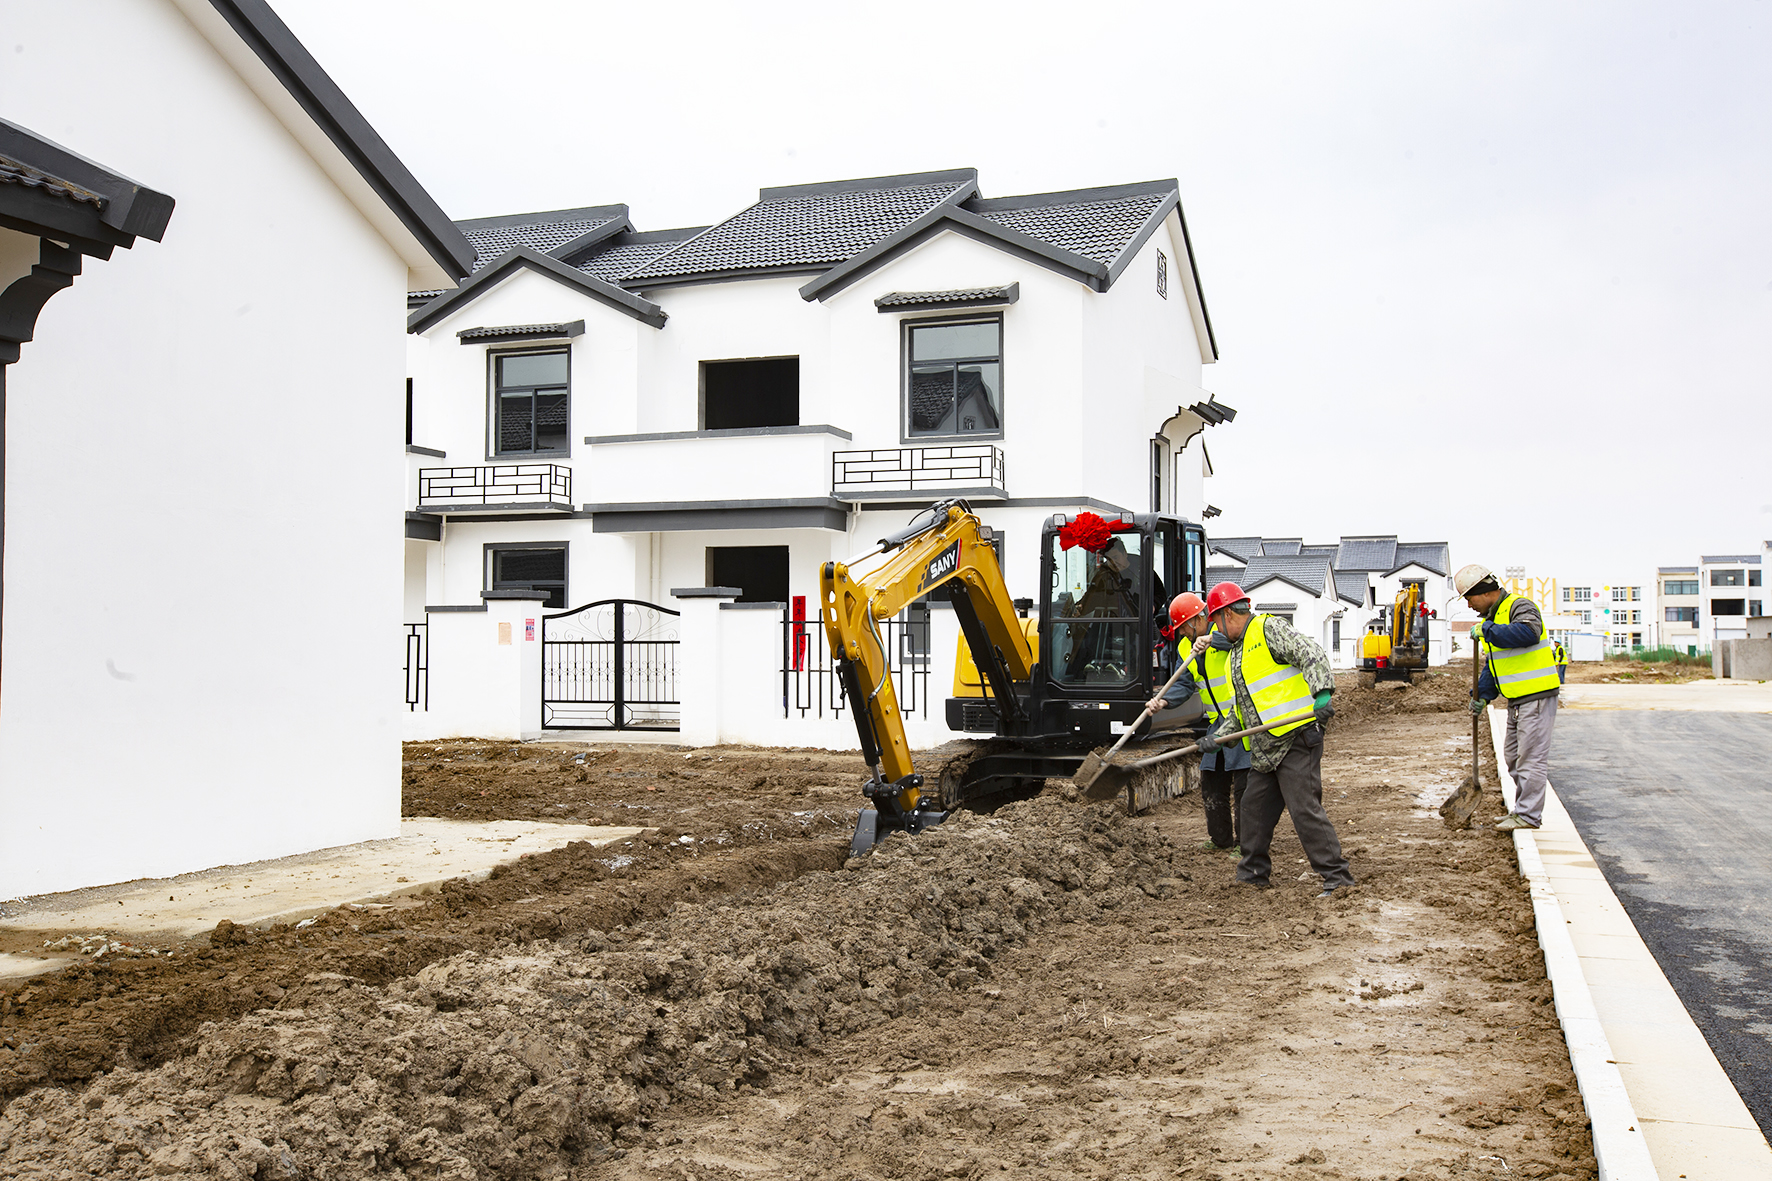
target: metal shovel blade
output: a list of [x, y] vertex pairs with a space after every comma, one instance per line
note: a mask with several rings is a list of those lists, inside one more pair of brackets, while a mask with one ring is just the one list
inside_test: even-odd
[[1482, 798], [1481, 789], [1473, 776], [1466, 776], [1456, 791], [1440, 806], [1439, 813], [1446, 827], [1453, 829], [1464, 829], [1469, 827]]

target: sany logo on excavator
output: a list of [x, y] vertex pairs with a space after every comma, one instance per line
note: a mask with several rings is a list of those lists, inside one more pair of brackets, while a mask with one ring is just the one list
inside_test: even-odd
[[957, 540], [926, 564], [919, 588], [921, 590], [952, 574], [958, 568], [961, 542]]

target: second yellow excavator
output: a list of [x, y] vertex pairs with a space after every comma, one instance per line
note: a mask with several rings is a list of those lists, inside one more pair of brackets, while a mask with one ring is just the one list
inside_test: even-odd
[[1429, 630], [1433, 614], [1424, 601], [1426, 579], [1403, 579], [1392, 605], [1383, 609], [1361, 639], [1360, 656], [1361, 683], [1366, 687], [1388, 680], [1410, 682], [1416, 673], [1427, 669], [1429, 662]]
[[[1197, 525], [1167, 514], [1123, 514], [1111, 523], [1089, 513], [1055, 514], [1041, 528], [1039, 611], [1034, 619], [1024, 618], [1006, 585], [990, 528], [963, 501], [940, 501], [862, 556], [820, 567], [820, 607], [827, 639], [870, 773], [863, 792], [874, 806], [862, 811], [851, 851], [862, 854], [892, 831], [915, 833], [946, 818], [947, 811], [963, 801], [1075, 774], [1089, 751], [1109, 740], [1115, 724], [1132, 725], [1168, 674], [1172, 655], [1161, 632], [1171, 594], [1202, 590], [1205, 532]], [[981, 736], [928, 751], [922, 772], [914, 767], [878, 624], [924, 597], [948, 599], [960, 624], [961, 648], [956, 695], [945, 703], [948, 728]], [[1079, 545], [1075, 528], [1087, 516], [1093, 532]], [[856, 568], [884, 553], [886, 560], [862, 573]]]

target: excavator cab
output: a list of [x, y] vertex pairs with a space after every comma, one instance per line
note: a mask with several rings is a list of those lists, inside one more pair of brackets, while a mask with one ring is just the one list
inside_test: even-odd
[[1036, 620], [1024, 621], [1038, 659], [1033, 676], [1017, 687], [1021, 709], [1003, 710], [977, 672], [962, 636], [954, 696], [947, 701], [948, 727], [968, 733], [1096, 744], [1112, 732], [1113, 722], [1132, 722], [1174, 669], [1175, 647], [1162, 634], [1171, 598], [1185, 589], [1204, 594], [1205, 535], [1200, 526], [1166, 514], [1133, 514], [1115, 522], [1107, 542], [1093, 549], [1079, 545], [1065, 546], [1060, 532], [1076, 518], [1057, 513], [1043, 524], [1041, 540], [1040, 595]]

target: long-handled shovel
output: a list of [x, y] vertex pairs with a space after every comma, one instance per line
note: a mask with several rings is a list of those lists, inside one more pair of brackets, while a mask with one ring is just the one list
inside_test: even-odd
[[[1089, 785], [1083, 785], [1082, 770], [1073, 778], [1083, 790], [1086, 798], [1094, 800], [1110, 799], [1123, 788], [1134, 782], [1140, 773], [1156, 765], [1201, 751], [1200, 744], [1195, 744], [1123, 764], [1102, 761]], [[1223, 745], [1230, 740], [1266, 732], [1281, 726], [1296, 724], [1301, 720], [1297, 717], [1289, 717], [1259, 726], [1215, 737], [1215, 745]]]
[[[1156, 712], [1149, 703], [1135, 722], [1127, 728], [1105, 755], [1091, 752], [1073, 777], [1073, 782], [1091, 798], [1099, 798], [1090, 793], [1092, 787], [1105, 768], [1111, 765], [1109, 761], [1126, 743], [1144, 722]], [[1152, 700], [1157, 701], [1174, 685], [1187, 666], [1187, 659], [1181, 659], [1177, 664], [1175, 671], [1168, 681]]]
[[[1439, 812], [1446, 826], [1455, 829], [1467, 828], [1481, 799], [1480, 760], [1480, 715], [1472, 714], [1472, 773], [1441, 806]], [[1472, 681], [1471, 695], [1474, 700], [1480, 687], [1480, 662], [1477, 641], [1472, 639]]]

